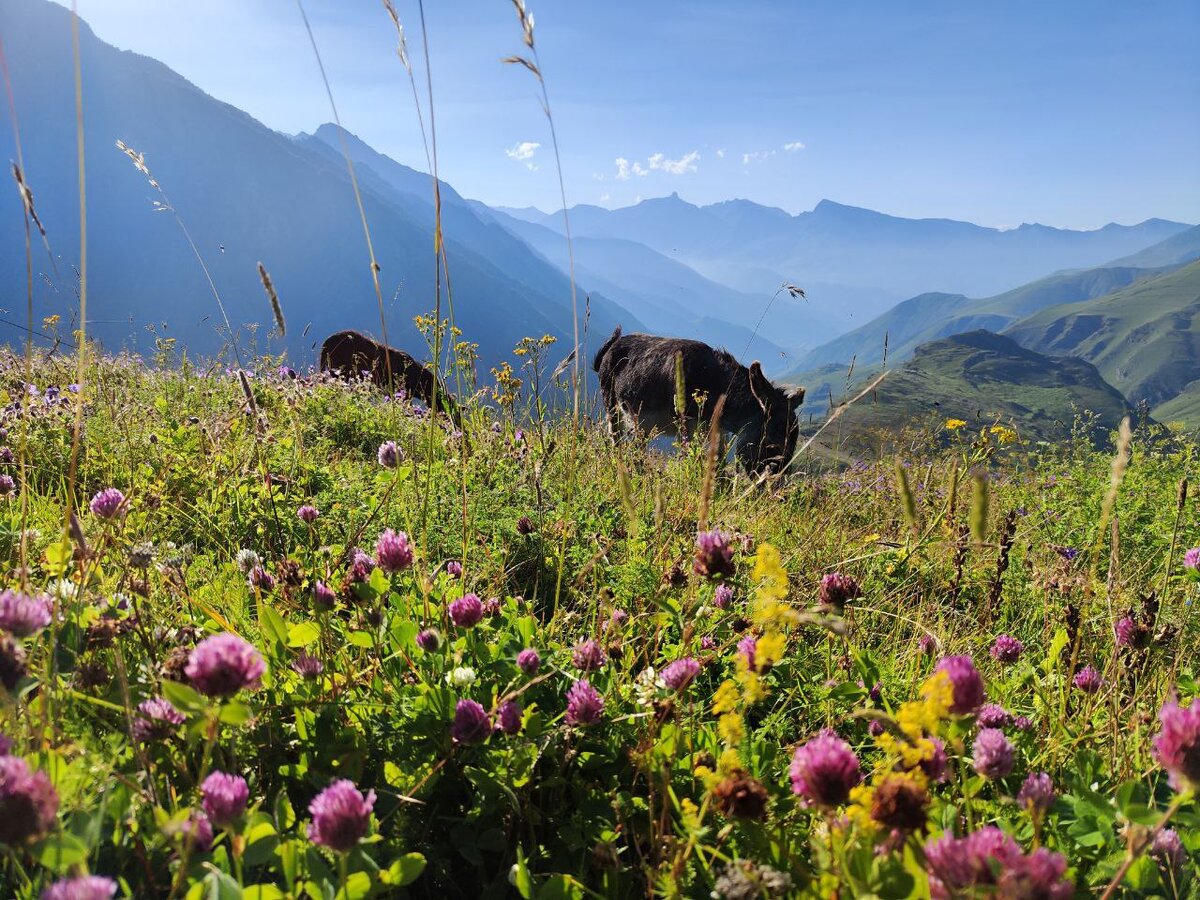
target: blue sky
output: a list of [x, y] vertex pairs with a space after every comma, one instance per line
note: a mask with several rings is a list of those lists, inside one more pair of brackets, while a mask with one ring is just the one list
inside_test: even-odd
[[[696, 204], [743, 197], [799, 213], [824, 198], [910, 217], [943, 216], [1003, 227], [1029, 222], [1084, 228], [1157, 216], [1200, 222], [1200, 5], [1193, 0], [1117, 2], [894, 3], [728, 2], [651, 3], [622, 0], [528, 0], [559, 135], [569, 203], [621, 206], [674, 191]], [[498, 59], [524, 49], [509, 0], [430, 0], [426, 4], [441, 175], [463, 194], [499, 205], [557, 208], [558, 189], [547, 125], [531, 75]], [[295, 2], [278, 0], [78, 0], [80, 13], [107, 42], [161, 59], [203, 89], [284, 132], [309, 131], [332, 118]], [[408, 79], [395, 56], [395, 34], [379, 0], [306, 0], [345, 127], [402, 163], [425, 168]], [[422, 71], [419, 19], [415, 2], [397, 0], [414, 62]]]

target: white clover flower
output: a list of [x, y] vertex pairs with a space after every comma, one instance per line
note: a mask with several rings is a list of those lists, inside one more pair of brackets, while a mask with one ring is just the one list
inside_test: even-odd
[[661, 679], [653, 667], [647, 667], [636, 677], [634, 691], [636, 701], [639, 705], [648, 707], [653, 705], [658, 686], [662, 686]]
[[449, 674], [447, 680], [453, 685], [457, 687], [466, 687], [472, 684], [478, 679], [475, 670], [469, 666], [455, 667]]
[[55, 598], [62, 602], [74, 600], [79, 595], [79, 589], [77, 584], [65, 578], [58, 578], [50, 581], [47, 587], [49, 593]]
[[254, 550], [244, 548], [239, 550], [235, 558], [237, 566], [241, 570], [243, 574], [248, 574], [252, 569], [261, 564], [261, 560], [258, 554]]

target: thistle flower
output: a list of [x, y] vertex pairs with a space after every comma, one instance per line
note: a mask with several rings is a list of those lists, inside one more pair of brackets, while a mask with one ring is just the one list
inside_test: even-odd
[[1013, 721], [1012, 715], [999, 704], [986, 704], [980, 708], [976, 714], [976, 724], [981, 728], [1002, 728], [1009, 727]]
[[165, 698], [155, 697], [142, 702], [138, 707], [139, 716], [133, 720], [132, 732], [134, 739], [143, 743], [161, 740], [175, 733], [177, 726], [185, 722], [185, 717]]
[[448, 614], [450, 619], [457, 628], [470, 628], [478, 624], [483, 619], [483, 606], [479, 597], [473, 593], [469, 593], [448, 604]]
[[536, 650], [532, 648], [526, 648], [518, 653], [516, 660], [517, 665], [524, 674], [528, 677], [533, 677], [539, 670], [541, 661], [540, 656]]
[[398, 465], [401, 458], [401, 453], [395, 441], [390, 440], [381, 444], [377, 452], [377, 459], [380, 465], [389, 469], [395, 469]]
[[1098, 671], [1091, 665], [1087, 665], [1078, 671], [1072, 679], [1074, 686], [1085, 693], [1091, 694], [1098, 692], [1104, 683], [1104, 680]]
[[457, 578], [461, 577], [463, 570], [462, 564], [456, 560], [451, 560], [447, 562], [445, 567], [447, 572], [450, 577]]
[[534, 523], [529, 516], [522, 516], [518, 521], [516, 527], [518, 533], [524, 536], [531, 534], [536, 530]]
[[397, 533], [388, 527], [379, 535], [376, 545], [376, 558], [379, 568], [388, 574], [395, 574], [411, 567], [414, 556], [407, 534], [402, 531]]
[[1025, 647], [1021, 641], [1007, 634], [1002, 634], [997, 637], [990, 651], [993, 658], [1002, 663], [1011, 664], [1017, 662]]
[[103, 490], [94, 495], [89, 504], [92, 513], [99, 518], [108, 521], [116, 519], [122, 512], [126, 502], [124, 494], [114, 486]]
[[1034, 815], [1043, 815], [1053, 804], [1056, 796], [1052, 780], [1048, 774], [1043, 772], [1028, 774], [1017, 796], [1018, 804]]
[[1195, 571], [1200, 567], [1200, 547], [1195, 547], [1186, 551], [1183, 562], [1184, 568]]
[[700, 644], [701, 650], [710, 651], [716, 648], [717, 643], [714, 637], [710, 635], [705, 635], [701, 640]]
[[794, 793], [802, 797], [805, 804], [831, 808], [845, 803], [849, 798], [850, 790], [862, 781], [858, 758], [848, 744], [837, 736], [831, 729], [825, 729], [817, 736], [795, 750], [789, 772]]
[[492, 724], [486, 710], [476, 701], [469, 699], [462, 699], [457, 702], [454, 719], [451, 728], [451, 736], [455, 743], [462, 744], [474, 744], [484, 742], [492, 730]]
[[240, 776], [214, 771], [201, 784], [202, 808], [212, 823], [220, 827], [228, 827], [240, 819], [245, 812], [249, 796], [249, 790], [246, 780]]
[[823, 609], [834, 612], [840, 615], [843, 611], [846, 603], [861, 596], [861, 589], [855, 578], [841, 573], [835, 572], [824, 575], [820, 583], [819, 596], [820, 604]]
[[36, 633], [51, 623], [51, 607], [50, 598], [45, 595], [34, 597], [12, 590], [5, 590], [0, 595], [0, 629], [8, 632], [15, 637], [24, 638]]
[[297, 511], [297, 515], [300, 520], [306, 524], [310, 525], [314, 523], [320, 515], [319, 510], [314, 506], [306, 504], [301, 506]]
[[932, 655], [938, 651], [938, 641], [933, 635], [926, 633], [921, 636], [918, 641], [918, 649], [923, 654]]
[[60, 879], [49, 885], [41, 894], [41, 900], [111, 900], [119, 889], [116, 882], [106, 877], [93, 875], [85, 875], [76, 877]]
[[974, 768], [980, 775], [993, 780], [1005, 777], [1012, 771], [1014, 760], [1013, 747], [1003, 732], [996, 728], [985, 728], [980, 730], [973, 744]]
[[212, 697], [229, 697], [243, 689], [256, 690], [266, 669], [265, 662], [257, 649], [251, 644], [233, 633], [223, 633], [211, 636], [202, 641], [191, 651], [185, 672], [191, 684], [202, 693]]
[[935, 667], [935, 672], [945, 672], [949, 678], [953, 689], [953, 704], [950, 711], [956, 714], [967, 714], [975, 711], [985, 700], [985, 690], [983, 680], [969, 655], [943, 657]]
[[431, 653], [437, 651], [441, 644], [441, 636], [437, 629], [430, 628], [420, 631], [416, 637], [416, 643], [423, 651]]
[[320, 676], [323, 672], [324, 666], [320, 659], [303, 651], [291, 664], [293, 670], [307, 680], [313, 680]]
[[591, 638], [577, 644], [572, 650], [572, 660], [576, 668], [585, 671], [594, 671], [599, 669], [604, 665], [605, 657], [603, 649], [599, 643]]
[[697, 534], [693, 569], [697, 575], [714, 579], [733, 575], [735, 571], [732, 556], [732, 549], [730, 545], [730, 535], [722, 531], [713, 530]]
[[313, 605], [316, 610], [323, 612], [328, 612], [333, 610], [336, 604], [336, 595], [332, 589], [327, 586], [324, 582], [317, 580], [314, 584], [312, 590], [312, 595]]
[[691, 682], [699, 672], [701, 668], [700, 664], [694, 659], [690, 657], [685, 657], [668, 664], [661, 672], [661, 678], [668, 688], [678, 692], [684, 690]]
[[728, 818], [763, 821], [767, 818], [769, 794], [761, 782], [740, 770], [731, 773], [713, 788], [714, 801], [718, 810]]
[[501, 705], [497, 713], [497, 729], [505, 734], [512, 735], [518, 733], [521, 728], [522, 710], [519, 704], [510, 700]]
[[333, 782], [313, 799], [308, 808], [312, 819], [307, 830], [308, 839], [317, 845], [342, 853], [351, 851], [367, 833], [376, 796], [372, 789], [364, 796], [349, 779], [340, 779]]
[[714, 605], [721, 610], [727, 610], [732, 604], [734, 595], [731, 587], [725, 584], [719, 584], [714, 593]]
[[251, 587], [265, 593], [271, 592], [275, 586], [275, 578], [261, 565], [256, 565], [250, 571], [248, 577], [248, 582]]
[[17, 485], [15, 480], [11, 475], [5, 474], [0, 474], [0, 496], [7, 496], [16, 492]]
[[922, 786], [904, 775], [891, 775], [883, 779], [873, 790], [870, 814], [872, 819], [887, 828], [905, 832], [924, 831], [927, 823], [927, 812], [931, 798]]
[[49, 833], [56, 821], [59, 799], [46, 774], [41, 771], [32, 772], [23, 758], [16, 756], [2, 756], [0, 760], [0, 844], [16, 847], [35, 841]]
[[599, 721], [604, 709], [604, 700], [585, 678], [575, 682], [567, 693], [568, 704], [566, 714], [566, 721], [572, 725], [589, 725]]
[[1193, 700], [1189, 707], [1181, 707], [1173, 701], [1166, 702], [1158, 715], [1163, 727], [1153, 743], [1155, 760], [1168, 772], [1171, 785], [1177, 790], [1200, 787], [1200, 702]]

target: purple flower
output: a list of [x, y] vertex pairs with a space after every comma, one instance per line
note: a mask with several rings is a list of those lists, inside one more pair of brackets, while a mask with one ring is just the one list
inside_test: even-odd
[[462, 628], [470, 628], [479, 623], [483, 617], [483, 605], [479, 597], [473, 593], [468, 593], [449, 604], [448, 611], [449, 617], [455, 626]]
[[353, 553], [351, 565], [348, 575], [350, 580], [356, 583], [367, 581], [376, 565], [371, 557], [361, 549], [355, 549]]
[[406, 533], [402, 531], [397, 533], [388, 527], [379, 535], [376, 545], [376, 559], [380, 568], [387, 574], [394, 574], [409, 568], [413, 562], [414, 555]]
[[518, 653], [516, 660], [517, 665], [526, 676], [531, 677], [535, 675], [539, 670], [541, 661], [540, 656], [536, 650], [532, 648], [526, 648]]
[[0, 474], [0, 496], [6, 496], [16, 492], [16, 483], [13, 477], [7, 474]]
[[25, 638], [38, 632], [51, 623], [51, 604], [48, 596], [31, 597], [15, 590], [5, 590], [0, 595], [0, 628], [18, 638]]
[[313, 680], [320, 676], [323, 672], [324, 666], [320, 659], [303, 651], [291, 664], [293, 670], [307, 680]]
[[56, 820], [59, 798], [45, 773], [41, 771], [32, 772], [23, 758], [16, 756], [2, 756], [0, 760], [0, 843], [15, 847], [38, 840], [52, 830]]
[[518, 733], [521, 728], [522, 708], [514, 701], [507, 701], [500, 706], [497, 715], [497, 729], [505, 734], [512, 735]]
[[715, 579], [733, 575], [735, 571], [732, 556], [732, 549], [730, 545], [730, 534], [715, 529], [710, 531], [701, 532], [697, 535], [693, 568], [698, 575]]
[[193, 686], [202, 693], [211, 697], [228, 697], [244, 689], [254, 690], [260, 686], [262, 676], [266, 670], [265, 662], [257, 649], [250, 643], [233, 633], [223, 633], [207, 637], [192, 650], [184, 672]]
[[1017, 716], [1013, 721], [1012, 725], [1017, 731], [1024, 732], [1030, 731], [1033, 727], [1033, 722], [1030, 717], [1021, 715], [1023, 716]]
[[492, 725], [487, 712], [482, 705], [472, 699], [462, 699], [457, 702], [454, 719], [451, 728], [451, 736], [455, 743], [464, 744], [474, 744], [484, 742], [492, 730]]
[[301, 505], [297, 511], [298, 518], [303, 522], [310, 525], [316, 521], [320, 514], [318, 509], [311, 505]]
[[1194, 571], [1200, 568], [1200, 547], [1195, 547], [1186, 551], [1183, 563], [1184, 567]]
[[567, 696], [568, 703], [566, 714], [566, 721], [572, 725], [589, 725], [599, 721], [604, 709], [604, 700], [585, 678], [575, 682], [568, 691]]
[[312, 819], [307, 830], [309, 840], [316, 844], [338, 852], [350, 852], [367, 833], [376, 796], [374, 790], [369, 790], [364, 797], [351, 780], [340, 779], [333, 782], [313, 799], [308, 808]]
[[41, 900], [110, 900], [115, 896], [118, 886], [116, 882], [106, 877], [93, 875], [87, 875], [56, 880], [41, 893]]
[[456, 578], [461, 577], [463, 570], [462, 564], [456, 560], [451, 560], [447, 562], [445, 567], [447, 572], [451, 577]]
[[1159, 832], [1153, 840], [1149, 849], [1149, 855], [1161, 867], [1169, 872], [1179, 872], [1188, 856], [1178, 832], [1173, 829], [1167, 828]]
[[868, 726], [868, 732], [873, 737], [879, 737], [886, 731], [881, 721], [872, 719]]
[[1155, 760], [1168, 772], [1171, 785], [1177, 790], [1200, 787], [1200, 702], [1194, 701], [1187, 707], [1181, 707], [1173, 701], [1166, 702], [1159, 713], [1162, 729], [1153, 744]]
[[700, 664], [694, 659], [690, 657], [685, 657], [668, 664], [662, 671], [660, 676], [667, 687], [678, 692], [687, 687], [699, 672], [701, 668]]
[[177, 727], [185, 721], [185, 717], [165, 698], [155, 697], [142, 702], [138, 707], [139, 716], [133, 721], [133, 736], [137, 741], [145, 743], [164, 739], [174, 733]]
[[714, 593], [714, 605], [719, 609], [723, 610], [727, 609], [731, 606], [733, 599], [733, 592], [732, 588], [725, 584], [719, 584]]
[[918, 648], [920, 652], [927, 655], [931, 655], [937, 652], [938, 648], [938, 641], [933, 635], [926, 633], [921, 636], [918, 641]]
[[828, 808], [839, 806], [849, 800], [850, 790], [862, 781], [859, 761], [850, 746], [830, 729], [826, 729], [795, 751], [789, 771], [793, 792], [803, 798], [806, 805], [815, 805]]
[[973, 744], [974, 768], [981, 775], [989, 779], [1003, 778], [1012, 771], [1014, 760], [1013, 747], [1003, 732], [996, 728], [984, 728], [979, 731]]
[[1085, 693], [1091, 694], [1099, 691], [1104, 682], [1099, 672], [1092, 666], [1088, 665], [1079, 670], [1075, 675], [1072, 680], [1075, 687]]
[[990, 651], [993, 658], [1002, 663], [1011, 664], [1018, 660], [1024, 649], [1023, 642], [1005, 633], [997, 637]]
[[949, 677], [953, 690], [953, 703], [950, 711], [956, 714], [967, 714], [975, 711], [985, 700], [985, 690], [983, 680], [969, 655], [943, 657], [936, 666], [935, 672], [944, 672]]
[[1042, 815], [1052, 806], [1056, 796], [1052, 780], [1048, 774], [1043, 772], [1028, 774], [1017, 796], [1018, 803], [1033, 815]]
[[313, 584], [312, 595], [314, 607], [317, 611], [327, 612], [332, 611], [336, 603], [336, 594], [323, 582], [318, 580]]
[[861, 588], [855, 579], [842, 573], [835, 572], [824, 575], [820, 583], [819, 596], [821, 607], [841, 614], [847, 602], [861, 596]]
[[381, 444], [377, 452], [377, 459], [380, 465], [389, 469], [394, 469], [398, 466], [401, 456], [400, 451], [395, 441], [390, 440]]
[[107, 488], [94, 495], [90, 502], [90, 508], [93, 514], [102, 519], [111, 521], [120, 515], [125, 505], [126, 499], [123, 493], [118, 488]]
[[[1023, 854], [1016, 842], [995, 826], [987, 826], [963, 838], [956, 838], [950, 833], [926, 845], [925, 852], [928, 864], [930, 893], [934, 900], [942, 900], [979, 894], [1001, 898], [1037, 898], [1041, 900], [1069, 900], [1074, 892], [1072, 883], [1062, 880], [1067, 864], [1062, 856], [1041, 848], [1028, 855]], [[982, 886], [983, 891], [971, 891]]]
[[976, 714], [976, 723], [981, 728], [1002, 728], [1009, 727], [1013, 721], [1012, 715], [999, 704], [986, 704], [980, 708]]
[[919, 766], [931, 783], [938, 783], [947, 780], [948, 755], [945, 750], [945, 743], [937, 737], [930, 737], [929, 740], [933, 747], [932, 752], [920, 761]]
[[213, 834], [212, 824], [203, 812], [196, 812], [183, 822], [174, 827], [174, 831], [188, 847], [190, 852], [206, 853], [211, 849]]
[[201, 786], [203, 810], [213, 824], [222, 827], [230, 826], [240, 819], [246, 810], [249, 794], [247, 782], [240, 776], [214, 771], [204, 781]]
[[267, 594], [275, 588], [275, 580], [273, 576], [267, 572], [262, 565], [255, 565], [250, 571], [248, 577], [248, 582], [250, 586]]
[[431, 653], [437, 651], [441, 644], [441, 634], [435, 629], [431, 628], [420, 631], [416, 637], [416, 643], [423, 651]]
[[745, 661], [748, 671], [752, 672], [757, 671], [756, 659], [757, 647], [757, 641], [756, 637], [752, 635], [748, 635], [740, 640], [736, 646], [737, 652]]
[[716, 648], [717, 643], [713, 636], [709, 635], [706, 635], [702, 637], [700, 644], [701, 650], [710, 651]]
[[572, 650], [572, 659], [575, 666], [582, 671], [594, 671], [600, 669], [605, 663], [605, 652], [598, 642], [593, 639], [588, 639], [577, 644]]
[[492, 597], [483, 602], [482, 607], [483, 614], [487, 616], [494, 616], [500, 613], [502, 606], [500, 599], [497, 597]]
[[15, 460], [15, 456], [11, 448], [7, 446], [0, 447], [0, 464], [12, 464]]

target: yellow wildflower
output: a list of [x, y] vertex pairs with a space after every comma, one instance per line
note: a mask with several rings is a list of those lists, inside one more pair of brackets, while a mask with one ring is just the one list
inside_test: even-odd
[[714, 694], [712, 706], [713, 713], [719, 715], [736, 709], [740, 703], [740, 694], [737, 684], [731, 680], [725, 680], [718, 688]]
[[967, 422], [957, 418], [948, 418], [945, 423], [945, 428], [952, 431], [960, 429], [966, 426]]
[[733, 712], [728, 712], [720, 716], [718, 723], [718, 734], [723, 742], [731, 745], [741, 743], [745, 736], [744, 722], [740, 714]]

